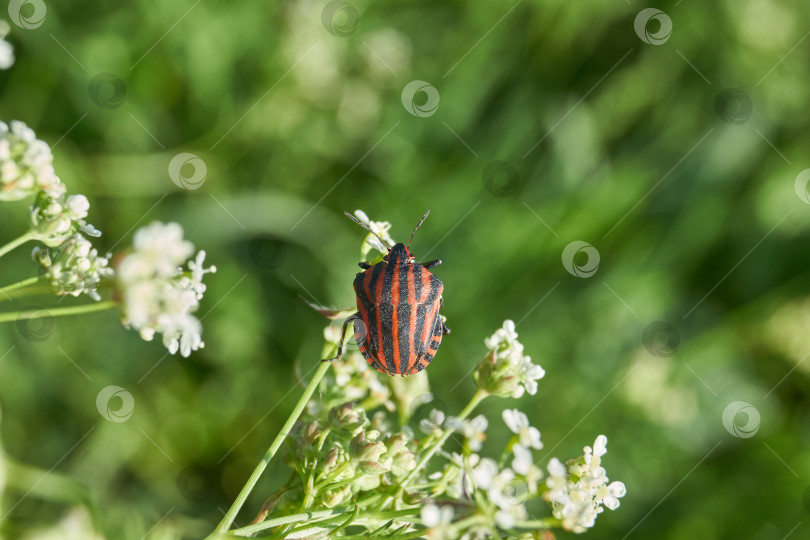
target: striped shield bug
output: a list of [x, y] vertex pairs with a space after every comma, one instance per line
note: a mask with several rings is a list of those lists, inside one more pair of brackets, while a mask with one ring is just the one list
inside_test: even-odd
[[362, 271], [356, 275], [353, 285], [356, 294], [357, 312], [347, 318], [343, 324], [336, 357], [324, 361], [332, 361], [341, 358], [347, 325], [352, 323], [356, 340], [361, 354], [372, 367], [384, 374], [405, 376], [420, 372], [433, 360], [444, 334], [450, 333], [450, 329], [442, 322], [439, 312], [442, 305], [443, 282], [428, 270], [441, 264], [440, 258], [419, 264], [409, 251], [414, 235], [429, 214], [429, 209], [414, 228], [408, 246], [398, 243], [391, 247], [364, 223], [347, 212], [346, 215], [374, 235], [388, 250], [388, 254], [379, 263], [359, 262]]

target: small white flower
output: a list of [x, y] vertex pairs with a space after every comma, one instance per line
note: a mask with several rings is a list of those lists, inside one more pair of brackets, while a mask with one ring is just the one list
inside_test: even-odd
[[543, 445], [541, 441], [541, 435], [538, 429], [529, 425], [528, 417], [523, 413], [517, 409], [508, 409], [503, 411], [502, 416], [505, 423], [510, 430], [519, 436], [520, 445], [530, 448], [537, 449], [542, 449]]
[[492, 458], [482, 458], [479, 462], [472, 470], [473, 478], [476, 488], [484, 490], [488, 490], [499, 471], [497, 463]]
[[421, 510], [421, 516], [423, 523], [428, 529], [426, 532], [426, 538], [433, 540], [453, 540], [457, 537], [457, 533], [455, 529], [452, 525], [454, 514], [452, 506], [446, 505], [440, 507], [434, 504], [426, 504]]
[[198, 308], [205, 289], [202, 279], [205, 274], [214, 272], [216, 267], [204, 268], [205, 251], [200, 251], [194, 259], [188, 262], [188, 271], [181, 268], [194, 251], [193, 245], [183, 238], [183, 229], [176, 223], [166, 224], [155, 222], [137, 231], [134, 236], [134, 250], [120, 261], [117, 271], [118, 283], [123, 301], [122, 323], [126, 326], [137, 330], [144, 340], [151, 341], [156, 333], [161, 333], [164, 346], [173, 354], [179, 351], [185, 358], [193, 351], [203, 347], [201, 323], [193, 314]]
[[447, 418], [445, 425], [446, 428], [456, 431], [461, 432], [467, 442], [468, 446], [472, 451], [476, 452], [480, 450], [483, 442], [486, 438], [486, 430], [488, 426], [488, 420], [484, 415], [480, 415], [470, 420], [461, 420], [452, 416]]
[[432, 409], [428, 417], [420, 420], [419, 426], [422, 431], [427, 434], [431, 434], [438, 430], [440, 430], [445, 420], [445, 413], [437, 409]]
[[361, 248], [361, 255], [364, 259], [372, 248], [386, 256], [389, 250], [387, 246], [383, 245], [377, 237], [378, 236], [390, 246], [395, 244], [389, 233], [391, 226], [390, 222], [378, 222], [370, 220], [365, 212], [357, 209], [354, 214], [358, 219], [369, 227], [377, 236], [370, 233], [367, 235]]

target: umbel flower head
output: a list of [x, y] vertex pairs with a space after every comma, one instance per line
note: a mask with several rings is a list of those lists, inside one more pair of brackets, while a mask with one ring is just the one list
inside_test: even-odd
[[96, 288], [102, 279], [112, 277], [114, 273], [112, 269], [108, 267], [109, 256], [100, 256], [89, 241], [80, 233], [76, 233], [57, 248], [47, 248], [35, 247], [32, 254], [33, 259], [40, 264], [41, 272], [51, 283], [54, 293], [58, 295], [64, 295], [69, 294], [75, 296], [85, 293], [96, 301], [101, 300]]
[[[50, 148], [45, 142], [37, 139], [34, 131], [21, 121], [11, 121], [10, 124], [0, 121], [0, 201], [8, 201], [19, 200], [35, 194], [40, 191], [50, 192], [59, 189], [61, 184], [59, 179], [56, 175], [52, 164], [53, 158]], [[2, 51], [0, 51], [0, 60], [2, 60]]]
[[544, 496], [551, 506], [554, 517], [560, 520], [564, 529], [577, 533], [585, 532], [587, 528], [593, 527], [598, 514], [604, 511], [604, 507], [614, 511], [619, 505], [619, 499], [626, 494], [625, 484], [618, 481], [610, 482], [605, 470], [601, 465], [601, 458], [606, 452], [607, 437], [599, 434], [592, 448], [586, 445], [583, 456], [564, 465], [556, 458], [552, 458], [548, 465], [549, 476], [546, 481], [548, 491]]
[[[138, 331], [143, 339], [151, 341], [156, 333], [162, 334], [164, 346], [173, 354], [179, 351], [185, 358], [193, 351], [203, 347], [201, 323], [193, 314], [198, 308], [206, 288], [202, 281], [204, 274], [215, 272], [215, 267], [204, 268], [205, 251], [199, 251], [193, 260], [189, 260], [194, 252], [194, 245], [183, 238], [183, 230], [180, 224], [155, 222], [138, 230], [134, 236], [133, 251], [123, 257], [117, 266], [117, 283], [123, 304], [122, 323]], [[187, 264], [187, 270], [182, 269]]]
[[521, 397], [526, 391], [533, 396], [537, 390], [537, 381], [545, 375], [543, 368], [531, 362], [531, 358], [523, 353], [524, 349], [522, 344], [517, 339], [514, 321], [506, 320], [501, 328], [485, 340], [485, 344], [490, 351], [477, 367], [474, 374], [479, 387], [488, 393], [505, 397]]

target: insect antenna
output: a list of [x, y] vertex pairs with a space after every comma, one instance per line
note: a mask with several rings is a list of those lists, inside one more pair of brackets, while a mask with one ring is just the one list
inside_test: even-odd
[[417, 224], [413, 231], [408, 245], [408, 249], [410, 249], [410, 246], [416, 231], [420, 227], [427, 217], [430, 211], [431, 210], [427, 210], [423, 216]]
[[362, 227], [375, 236], [382, 244], [384, 246], [390, 251], [391, 247], [375, 232], [367, 225], [351, 214], [344, 212], [347, 217]]

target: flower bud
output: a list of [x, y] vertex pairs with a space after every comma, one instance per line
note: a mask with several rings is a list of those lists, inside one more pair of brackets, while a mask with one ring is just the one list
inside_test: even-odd
[[367, 474], [375, 475], [384, 473], [389, 471], [390, 469], [385, 467], [380, 463], [376, 461], [360, 461], [358, 465], [359, 470]]
[[386, 446], [382, 442], [379, 441], [371, 443], [366, 443], [362, 448], [358, 456], [359, 460], [368, 460], [377, 461], [386, 451]]
[[336, 447], [332, 447], [327, 453], [323, 461], [324, 469], [332, 469], [336, 464], [338, 460], [339, 454], [339, 449]]
[[399, 433], [389, 438], [387, 445], [390, 453], [395, 454], [406, 447], [408, 439], [405, 434]]

